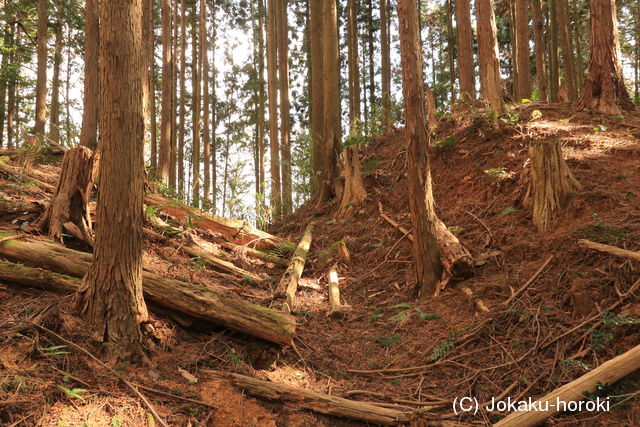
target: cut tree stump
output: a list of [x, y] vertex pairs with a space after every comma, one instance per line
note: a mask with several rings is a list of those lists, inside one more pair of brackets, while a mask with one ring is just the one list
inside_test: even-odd
[[554, 414], [562, 411], [562, 405], [558, 405], [557, 402], [578, 402], [585, 399], [584, 392], [594, 393], [598, 384], [612, 384], [639, 369], [640, 369], [640, 344], [623, 354], [608, 361], [575, 380], [555, 390], [536, 401], [536, 410], [530, 411], [520, 411], [512, 413], [495, 424], [496, 427], [525, 427], [538, 425]]
[[329, 272], [328, 277], [328, 296], [330, 308], [329, 315], [333, 317], [341, 317], [343, 313], [342, 307], [340, 301], [339, 280], [337, 271], [335, 267], [332, 267]]
[[631, 251], [613, 246], [594, 242], [584, 239], [579, 239], [578, 242], [580, 246], [590, 249], [609, 254], [615, 256], [625, 258], [636, 261], [640, 261], [640, 252]]
[[[249, 303], [238, 297], [222, 294], [206, 287], [161, 276], [147, 271], [143, 271], [143, 291], [146, 300], [161, 307], [217, 324], [278, 344], [290, 345], [295, 332], [295, 320], [289, 315], [257, 305]], [[56, 244], [30, 239], [7, 240], [0, 244], [0, 256], [18, 262], [52, 271], [56, 273], [80, 278], [84, 276], [92, 261], [92, 255], [72, 250]], [[5, 233], [0, 233], [0, 239], [12, 235]]]
[[576, 192], [581, 190], [581, 186], [568, 167], [563, 157], [560, 141], [555, 140], [532, 141], [529, 150], [529, 155], [531, 166], [531, 173], [529, 186], [525, 199], [525, 205], [531, 205], [533, 221], [540, 232], [546, 230], [557, 213], [567, 205], [570, 199]]
[[295, 250], [287, 269], [283, 275], [276, 288], [275, 297], [278, 298], [285, 296], [286, 302], [283, 307], [283, 311], [290, 313], [292, 310], [298, 283], [303, 271], [306, 260], [312, 240], [313, 229], [315, 224], [312, 220], [307, 226], [300, 242]]
[[89, 206], [89, 199], [93, 183], [92, 178], [93, 161], [92, 152], [88, 147], [78, 146], [68, 149], [63, 158], [60, 176], [54, 193], [49, 204], [37, 225], [41, 230], [46, 231], [49, 237], [56, 242], [62, 243], [63, 239], [62, 235], [65, 231], [77, 238], [93, 245], [93, 236]]
[[287, 240], [262, 231], [255, 228], [245, 221], [230, 219], [206, 214], [196, 209], [177, 202], [178, 201], [169, 200], [157, 194], [145, 196], [145, 204], [152, 206], [174, 218], [178, 221], [193, 228], [199, 228], [222, 234], [229, 241], [240, 245], [249, 244], [255, 247], [269, 249], [278, 247], [293, 248], [294, 244]]
[[[450, 232], [446, 226], [440, 219], [436, 217], [436, 237], [441, 260], [445, 272], [449, 278], [463, 279], [471, 276], [474, 272], [474, 262], [473, 258], [467, 249], [462, 245], [457, 237]], [[379, 211], [382, 218], [405, 235], [413, 242], [413, 238], [411, 232], [403, 227], [384, 213], [381, 202], [378, 202]]]
[[243, 375], [206, 369], [200, 369], [201, 373], [213, 379], [221, 378], [229, 380], [234, 386], [250, 395], [280, 402], [292, 404], [303, 409], [308, 409], [323, 414], [364, 421], [377, 424], [390, 425], [409, 421], [411, 413], [377, 406], [370, 404], [310, 391], [272, 382], [261, 380]]

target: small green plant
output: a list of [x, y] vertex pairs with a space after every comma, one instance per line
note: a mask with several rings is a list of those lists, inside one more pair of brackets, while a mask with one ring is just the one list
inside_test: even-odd
[[203, 268], [202, 267], [206, 265], [206, 261], [200, 257], [192, 257], [194, 258], [190, 258], [190, 260], [192, 264], [191, 269], [195, 271], [199, 271]]
[[533, 110], [531, 114], [531, 118], [530, 121], [536, 121], [542, 118], [543, 116], [542, 112], [541, 111], [536, 109], [537, 110]]
[[71, 353], [68, 351], [63, 350], [68, 346], [64, 345], [55, 345], [57, 346], [53, 346], [44, 348], [38, 348], [38, 350], [44, 354], [46, 356], [51, 356], [69, 354]]
[[602, 350], [606, 348], [606, 344], [613, 339], [613, 334], [599, 329], [591, 330], [589, 334], [591, 340], [590, 347], [596, 351]]
[[596, 382], [594, 392], [583, 392], [583, 394], [587, 399], [596, 400], [599, 398], [609, 398], [610, 408], [618, 407], [621, 408], [630, 404], [630, 401], [633, 396], [629, 396], [629, 393], [638, 390], [638, 384], [634, 381], [628, 378], [624, 378], [612, 384]]
[[436, 361], [442, 358], [450, 353], [453, 349], [457, 340], [457, 334], [454, 332], [450, 332], [447, 338], [440, 341], [433, 350], [431, 356], [431, 361]]
[[420, 319], [425, 321], [434, 320], [440, 319], [443, 316], [439, 313], [426, 313], [417, 308], [415, 308], [416, 313], [417, 312]]
[[520, 121], [520, 116], [518, 112], [514, 110], [510, 110], [512, 111], [508, 111], [499, 119], [505, 123], [510, 124], [514, 124]]
[[393, 336], [389, 337], [384, 336], [376, 338], [376, 342], [379, 344], [384, 347], [388, 347], [396, 344], [400, 342], [400, 337], [397, 335], [391, 335]]
[[458, 141], [458, 137], [454, 134], [455, 135], [451, 135], [443, 140], [439, 141], [434, 144], [434, 147], [439, 150], [445, 150], [454, 146]]
[[396, 309], [400, 308], [405, 309], [411, 309], [412, 307], [410, 304], [406, 303], [401, 303], [394, 305], [388, 308], [392, 309]]
[[88, 390], [80, 388], [76, 388], [70, 389], [65, 387], [61, 385], [57, 385], [58, 388], [64, 392], [67, 396], [78, 399], [83, 401], [85, 400], [83, 396], [80, 394], [88, 392]]
[[626, 179], [628, 178], [628, 174], [624, 173], [620, 173], [617, 177], [619, 179]]
[[382, 309], [376, 309], [370, 313], [369, 314], [369, 318], [371, 322], [377, 321], [381, 316], [384, 312], [384, 310]]
[[612, 325], [616, 326], [625, 325], [635, 325], [640, 324], [640, 319], [632, 317], [618, 315], [612, 312], [606, 311], [600, 316], [600, 320], [604, 326]]
[[600, 124], [600, 125], [595, 126], [593, 129], [594, 133], [599, 134], [597, 133], [603, 132], [609, 129], [608, 128], [608, 127]]
[[122, 423], [119, 417], [116, 415], [111, 418], [109, 425], [109, 427], [121, 427], [122, 425]]
[[560, 361], [565, 369], [578, 368], [587, 371], [591, 369], [590, 365], [588, 365], [578, 360], [574, 359], [564, 359]]
[[619, 239], [625, 239], [628, 237], [626, 233], [605, 223], [594, 211], [591, 216], [593, 221], [593, 225], [587, 226], [579, 230], [580, 235], [585, 238], [603, 243], [607, 243], [614, 242]]
[[389, 318], [389, 321], [393, 323], [397, 323], [409, 318], [411, 314], [411, 310], [403, 310], [398, 313], [394, 315]]
[[621, 114], [615, 114], [617, 115], [612, 115], [611, 118], [613, 120], [619, 121], [623, 121], [624, 120], [624, 116]]
[[517, 208], [511, 206], [504, 209], [499, 214], [506, 215], [517, 212]]
[[239, 355], [232, 349], [231, 351], [227, 353], [227, 357], [231, 363], [234, 368], [234, 369], [238, 370], [242, 368], [243, 362], [243, 358]]

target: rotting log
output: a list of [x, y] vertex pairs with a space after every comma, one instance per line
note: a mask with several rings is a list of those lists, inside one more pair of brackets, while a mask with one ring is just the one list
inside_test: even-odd
[[[469, 252], [462, 244], [456, 236], [451, 233], [443, 222], [438, 218], [436, 218], [436, 237], [441, 260], [445, 271], [449, 278], [463, 279], [471, 276], [474, 271], [474, 262], [473, 258]], [[413, 242], [413, 238], [411, 232], [403, 227], [384, 213], [381, 202], [378, 202], [379, 211], [382, 218], [405, 235]]]
[[199, 257], [211, 265], [225, 272], [232, 274], [241, 278], [250, 280], [255, 282], [259, 282], [263, 280], [263, 278], [254, 273], [241, 268], [231, 262], [215, 256], [211, 247], [214, 245], [195, 236], [191, 236], [192, 243], [179, 246], [181, 250], [195, 257]]
[[547, 394], [535, 402], [536, 410], [528, 411], [517, 411], [507, 416], [494, 425], [501, 427], [524, 427], [537, 425], [562, 410], [562, 405], [558, 405], [557, 402], [563, 402], [567, 404], [571, 402], [579, 402], [585, 398], [584, 393], [588, 392], [592, 393], [596, 391], [597, 384], [612, 384], [639, 369], [640, 369], [640, 344], [628, 351], [606, 362], [575, 380]]
[[250, 395], [280, 402], [292, 404], [302, 408], [323, 414], [358, 420], [385, 425], [390, 425], [409, 421], [411, 413], [389, 408], [384, 408], [370, 404], [306, 390], [277, 383], [261, 380], [243, 375], [205, 369], [199, 371], [210, 378], [216, 379], [220, 378], [229, 380], [234, 386]]
[[47, 183], [28, 173], [23, 172], [19, 168], [0, 162], [0, 173], [7, 175], [11, 175], [15, 176], [20, 177], [21, 180], [28, 182], [32, 182], [42, 189], [49, 193], [53, 193], [56, 188], [52, 185]]
[[594, 242], [584, 239], [580, 239], [578, 242], [580, 246], [590, 249], [609, 254], [615, 256], [625, 258], [636, 261], [640, 261], [640, 252], [637, 252], [619, 248], [614, 246]]
[[568, 204], [569, 200], [577, 191], [581, 190], [581, 186], [575, 178], [565, 162], [561, 149], [561, 145], [559, 140], [552, 139], [543, 141], [532, 141], [529, 150], [529, 155], [531, 166], [530, 182], [525, 199], [525, 205], [531, 205], [533, 221], [539, 231], [544, 231], [551, 223], [556, 214]]
[[79, 278], [57, 273], [39, 268], [35, 268], [17, 264], [6, 261], [0, 261], [0, 281], [23, 285], [25, 286], [36, 287], [59, 292], [74, 292], [80, 285], [81, 278]]
[[285, 259], [271, 254], [266, 253], [248, 246], [240, 245], [230, 242], [225, 241], [215, 242], [221, 246], [240, 254], [244, 254], [261, 260], [267, 262], [279, 265], [288, 266], [289, 262]]
[[[277, 344], [290, 345], [295, 331], [295, 320], [289, 315], [248, 302], [238, 297], [225, 295], [203, 286], [184, 282], [149, 272], [143, 270], [143, 288], [145, 299], [158, 306], [230, 328]], [[76, 277], [83, 277], [91, 263], [92, 255], [66, 248], [57, 244], [30, 239], [7, 240], [0, 244], [0, 256], [14, 261], [41, 268], [60, 274]], [[0, 232], [0, 239], [11, 235]]]
[[229, 241], [240, 245], [249, 244], [259, 248], [266, 248], [283, 247], [292, 248], [294, 244], [285, 239], [262, 231], [255, 228], [245, 221], [230, 219], [206, 214], [194, 208], [185, 205], [173, 200], [169, 200], [157, 194], [145, 196], [145, 203], [154, 207], [184, 224], [188, 224], [196, 228], [200, 228], [221, 234]]
[[299, 280], [302, 274], [312, 240], [314, 224], [312, 220], [305, 229], [303, 236], [294, 252], [288, 267], [279, 282], [276, 288], [275, 297], [277, 298], [285, 296], [286, 302], [282, 309], [289, 314], [292, 310]]

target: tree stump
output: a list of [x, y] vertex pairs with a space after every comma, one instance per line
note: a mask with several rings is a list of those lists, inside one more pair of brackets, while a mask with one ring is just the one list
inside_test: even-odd
[[569, 169], [563, 157], [559, 140], [548, 140], [546, 141], [532, 141], [529, 150], [529, 154], [531, 165], [531, 174], [529, 186], [525, 200], [525, 204], [531, 204], [533, 220], [539, 231], [544, 231], [549, 225], [557, 212], [566, 206], [572, 195], [577, 191], [581, 190], [581, 186]]
[[38, 225], [43, 231], [47, 231], [50, 238], [57, 242], [62, 242], [62, 233], [66, 231], [75, 237], [88, 243], [93, 244], [93, 238], [89, 207], [89, 199], [92, 182], [92, 174], [93, 164], [92, 151], [86, 147], [78, 146], [67, 150], [62, 161], [60, 176], [53, 196], [43, 216]]

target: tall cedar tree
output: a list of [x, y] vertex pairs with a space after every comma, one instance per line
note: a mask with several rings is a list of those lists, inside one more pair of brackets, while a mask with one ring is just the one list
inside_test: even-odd
[[[390, 4], [388, 0], [380, 0], [380, 33], [381, 55], [381, 69], [382, 123], [382, 132], [386, 134], [390, 131], [391, 121], [391, 76], [390, 43], [389, 25], [390, 17]], [[357, 50], [357, 36], [355, 40], [355, 49]], [[357, 22], [353, 24], [357, 27]], [[357, 51], [355, 60], [357, 61]]]
[[619, 114], [623, 111], [634, 110], [634, 105], [630, 98], [626, 88], [622, 69], [615, 0], [591, 0], [591, 34], [589, 70], [585, 86], [581, 97], [578, 103], [578, 107], [590, 109], [606, 114]]
[[500, 114], [503, 112], [504, 104], [500, 71], [497, 37], [497, 31], [493, 4], [493, 0], [476, 0], [476, 11], [478, 38], [479, 60], [481, 91], [482, 98], [488, 102], [489, 106]]
[[455, 11], [457, 35], [458, 47], [458, 70], [460, 90], [462, 100], [475, 100], [475, 94], [474, 61], [473, 57], [472, 36], [470, 5], [470, 0], [455, 0]]
[[[145, 121], [146, 127], [149, 132], [149, 138], [148, 143], [150, 151], [150, 164], [154, 174], [157, 167], [157, 147], [155, 139], [155, 119], [152, 112], [155, 108], [155, 98], [154, 94], [155, 88], [153, 70], [154, 61], [155, 61], [153, 46], [153, 0], [143, 0], [143, 22], [142, 26], [143, 30], [144, 55], [143, 56], [145, 73], [145, 77], [143, 82]], [[144, 133], [146, 138], [147, 132]]]
[[171, 41], [171, 0], [161, 0], [162, 42], [162, 94], [161, 117], [158, 168], [157, 173], [158, 177], [163, 183], [168, 185], [169, 179], [170, 159], [171, 155], [170, 151], [171, 147], [170, 141], [171, 137], [171, 84], [172, 74]]
[[288, 0], [277, 0], [277, 43], [278, 57], [280, 113], [280, 138], [282, 193], [282, 213], [287, 214], [292, 212], [292, 190], [290, 128], [290, 111], [289, 88], [288, 22], [287, 11]]
[[[6, 50], [2, 55], [2, 59], [0, 67], [0, 147], [2, 147], [4, 142], [4, 125], [6, 117], [6, 109], [7, 105], [6, 101], [8, 81], [9, 77], [7, 70], [8, 70], [9, 60], [13, 53]], [[13, 28], [15, 24], [9, 22], [11, 1], [7, 0], [4, 6], [4, 11], [7, 21], [4, 27], [3, 42], [3, 46], [8, 47], [13, 45]]]
[[267, 64], [268, 86], [269, 118], [270, 162], [271, 184], [270, 201], [273, 218], [279, 218], [282, 212], [280, 170], [280, 159], [278, 135], [278, 106], [277, 102], [278, 68], [277, 64], [278, 60], [277, 55], [277, 0], [267, 0]]
[[202, 98], [203, 134], [202, 138], [204, 171], [203, 178], [203, 201], [208, 204], [210, 200], [210, 188], [211, 184], [210, 169], [210, 160], [211, 156], [210, 143], [210, 114], [209, 91], [209, 83], [208, 79], [209, 71], [208, 51], [206, 17], [206, 0], [200, 0], [200, 58], [203, 94]]
[[200, 186], [201, 138], [201, 128], [200, 130], [201, 117], [200, 113], [201, 107], [201, 87], [200, 80], [201, 74], [199, 71], [199, 60], [198, 56], [199, 50], [198, 18], [197, 7], [197, 1], [193, 2], [191, 29], [192, 41], [192, 92], [193, 96], [192, 101], [192, 206], [199, 208], [201, 199]]
[[[358, 52], [357, 11], [357, 0], [348, 0], [347, 9], [348, 49], [348, 66], [349, 76], [348, 80], [349, 94], [349, 105], [350, 137], [356, 140], [360, 135], [359, 119], [360, 115], [360, 86]], [[362, 177], [357, 144], [351, 144], [343, 150], [342, 155], [345, 183], [343, 195], [337, 217], [349, 216], [354, 206], [363, 202], [366, 197], [366, 191]]]
[[536, 64], [536, 77], [539, 94], [539, 99], [543, 102], [548, 102], [548, 90], [545, 55], [544, 23], [542, 13], [541, 0], [532, 0], [531, 4], [532, 8], [533, 23]]
[[413, 241], [413, 251], [416, 274], [416, 289], [419, 297], [425, 297], [433, 293], [442, 271], [435, 233], [435, 203], [433, 198], [428, 149], [428, 138], [424, 121], [425, 114], [424, 107], [425, 103], [421, 54], [419, 35], [417, 10], [415, 0], [398, 0], [398, 11], [400, 34], [401, 60], [402, 67], [407, 147], [407, 172]]
[[37, 45], [37, 69], [36, 92], [35, 120], [34, 133], [39, 136], [44, 136], [45, 131], [46, 113], [47, 81], [47, 52], [48, 30], [48, 19], [47, 0], [39, 0], [38, 5]]
[[179, 84], [180, 90], [179, 113], [178, 151], [177, 155], [178, 175], [178, 194], [180, 198], [186, 198], [184, 158], [185, 151], [186, 105], [186, 35], [185, 16], [186, 12], [185, 8], [186, 0], [180, 0], [180, 39], [179, 43], [180, 57], [180, 80]]
[[567, 95], [569, 101], [574, 101], [577, 97], [577, 92], [575, 80], [575, 63], [568, 18], [568, 0], [556, 0], [556, 16], [558, 23], [560, 42], [562, 52], [564, 85]]
[[177, 23], [178, 19], [179, 0], [173, 0], [172, 26], [173, 30], [172, 39], [172, 65], [171, 98], [171, 127], [170, 150], [169, 188], [173, 190], [177, 189], [177, 106], [178, 101], [177, 96], [177, 89], [178, 85], [177, 81], [178, 65], [177, 67], [178, 45], [178, 35], [179, 27]]
[[312, 190], [313, 198], [316, 199], [322, 191], [322, 167], [323, 163], [322, 158], [323, 152], [322, 150], [324, 138], [324, 116], [323, 61], [322, 31], [323, 31], [323, 0], [310, 0], [310, 23], [309, 27], [310, 35], [310, 55], [311, 105], [310, 105], [312, 148]]
[[56, 20], [54, 30], [55, 37], [54, 42], [53, 72], [52, 81], [51, 106], [49, 128], [50, 139], [55, 143], [59, 143], [60, 135], [60, 89], [61, 85], [60, 74], [60, 70], [62, 61], [63, 35], [63, 4], [60, 0], [56, 0]]
[[527, 8], [528, 0], [515, 0], [515, 5], [514, 9], [515, 13], [516, 39], [516, 66], [518, 73], [518, 85], [516, 89], [516, 102], [522, 102], [523, 99], [530, 97], [531, 90], [530, 83], [529, 43], [528, 12]]
[[100, 129], [103, 142], [100, 169], [99, 195], [96, 213], [97, 230], [92, 263], [84, 278], [77, 294], [77, 302], [80, 313], [90, 327], [96, 340], [114, 343], [113, 348], [124, 358], [137, 358], [143, 354], [141, 324], [149, 319], [142, 292], [142, 229], [143, 223], [144, 147], [143, 77], [142, 14], [141, 0], [111, 0], [100, 2], [100, 50], [99, 75], [101, 91], [100, 102]]

